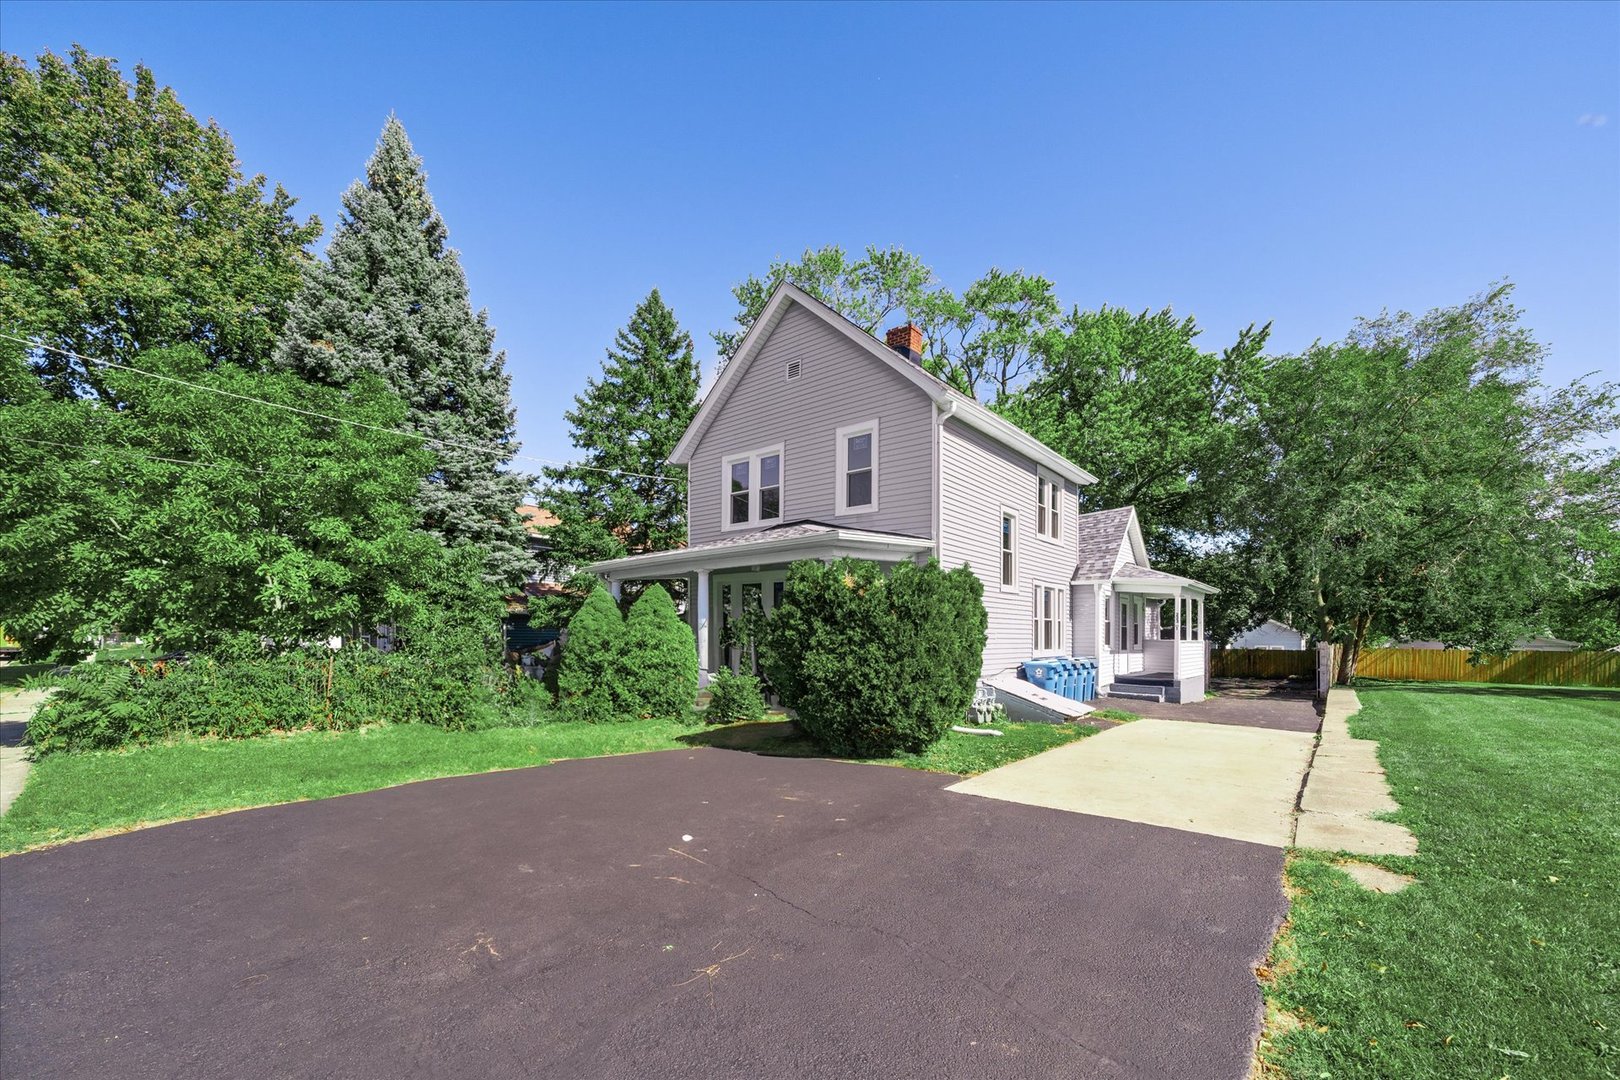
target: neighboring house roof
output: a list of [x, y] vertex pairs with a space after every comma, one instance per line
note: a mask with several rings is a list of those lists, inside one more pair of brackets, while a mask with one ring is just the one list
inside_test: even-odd
[[531, 533], [539, 533], [557, 525], [560, 521], [551, 511], [532, 504], [525, 504], [517, 507], [517, 513], [525, 530]]
[[934, 542], [924, 537], [843, 527], [812, 521], [797, 521], [745, 533], [731, 535], [681, 549], [648, 553], [595, 563], [585, 569], [592, 574], [622, 577], [638, 574], [657, 576], [659, 571], [674, 576], [700, 569], [717, 569], [768, 562], [791, 561], [798, 558], [838, 557], [845, 555], [870, 558], [876, 556], [905, 557], [932, 549]]
[[878, 360], [886, 364], [928, 395], [943, 412], [1020, 453], [1064, 478], [1078, 484], [1096, 483], [1096, 478], [1043, 443], [901, 355], [825, 303], [786, 281], [777, 286], [668, 459], [673, 464], [687, 464], [708, 426], [717, 415], [744, 370], [792, 303], [821, 319]]

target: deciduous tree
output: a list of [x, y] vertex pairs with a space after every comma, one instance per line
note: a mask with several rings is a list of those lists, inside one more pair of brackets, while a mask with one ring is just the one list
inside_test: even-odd
[[[132, 85], [113, 62], [75, 47], [66, 58], [45, 52], [32, 70], [21, 58], [0, 52], [0, 329], [99, 360], [128, 362], [147, 350], [181, 344], [195, 344], [211, 362], [257, 367], [269, 358], [306, 259], [302, 248], [321, 234], [318, 219], [299, 222], [292, 214], [294, 200], [278, 185], [267, 193], [263, 175], [244, 178], [229, 136], [215, 122], [199, 123], [147, 67], [136, 66]], [[57, 395], [108, 391], [100, 368], [81, 366], [58, 353], [38, 352], [31, 365]]]

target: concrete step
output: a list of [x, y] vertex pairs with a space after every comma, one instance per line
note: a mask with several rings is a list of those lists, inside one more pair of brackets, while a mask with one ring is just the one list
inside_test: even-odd
[[1138, 701], [1151, 701], [1163, 703], [1164, 699], [1164, 693], [1162, 688], [1153, 688], [1145, 686], [1133, 686], [1129, 688], [1118, 687], [1117, 685], [1106, 690], [1106, 697]]

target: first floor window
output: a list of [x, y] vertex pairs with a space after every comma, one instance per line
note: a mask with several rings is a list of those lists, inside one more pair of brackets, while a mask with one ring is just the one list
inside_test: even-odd
[[1113, 644], [1113, 622], [1112, 615], [1114, 604], [1112, 597], [1102, 601], [1103, 619], [1103, 631], [1102, 640], [1104, 645], [1111, 648]]
[[1061, 652], [1063, 647], [1064, 596], [1062, 588], [1051, 586], [1035, 586], [1034, 640], [1036, 652]]

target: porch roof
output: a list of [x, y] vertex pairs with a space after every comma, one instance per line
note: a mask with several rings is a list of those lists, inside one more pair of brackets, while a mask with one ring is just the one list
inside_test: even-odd
[[1183, 592], [1212, 595], [1220, 591], [1216, 588], [1193, 579], [1156, 570], [1133, 563], [1124, 563], [1112, 575], [1092, 576], [1082, 576], [1078, 574], [1072, 579], [1074, 583], [1108, 583], [1122, 591], [1158, 595], [1178, 595]]
[[613, 580], [627, 580], [680, 577], [701, 570], [726, 570], [807, 558], [822, 559], [849, 557], [897, 561], [933, 550], [934, 543], [928, 538], [892, 533], [847, 528], [813, 521], [800, 521], [725, 537], [689, 547], [598, 562], [587, 567], [588, 572]]

